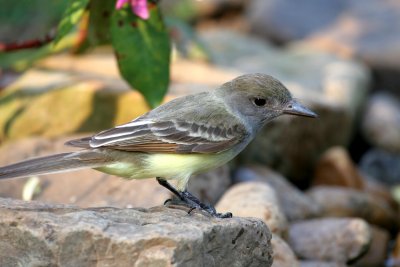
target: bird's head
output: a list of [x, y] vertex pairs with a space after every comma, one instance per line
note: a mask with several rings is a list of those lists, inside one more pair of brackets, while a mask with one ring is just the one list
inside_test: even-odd
[[237, 114], [246, 122], [253, 127], [260, 128], [268, 122], [277, 117], [284, 114], [288, 114], [309, 117], [318, 117], [315, 113], [303, 106], [293, 98], [291, 94], [285, 86], [278, 80], [266, 74], [247, 74], [238, 77], [222, 85], [216, 92], [218, 96], [223, 98], [225, 103], [233, 112]]

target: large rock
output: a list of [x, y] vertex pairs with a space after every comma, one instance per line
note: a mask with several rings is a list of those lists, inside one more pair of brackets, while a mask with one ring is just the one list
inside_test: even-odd
[[397, 229], [396, 215], [390, 204], [381, 198], [376, 197], [368, 193], [349, 188], [329, 186], [317, 186], [309, 190], [308, 195], [320, 205], [324, 211], [322, 216], [331, 217], [359, 217], [364, 219], [370, 223], [380, 226], [387, 229], [393, 230]]
[[149, 209], [121, 209], [111, 208], [81, 209], [72, 206], [50, 205], [37, 202], [28, 203], [14, 200], [0, 199], [0, 210], [2, 215], [0, 219], [0, 266], [7, 266], [161, 266], [272, 266], [271, 233], [261, 220], [239, 218], [227, 219], [214, 219], [196, 212], [189, 215], [183, 210], [160, 207]]
[[348, 218], [327, 218], [323, 219], [315, 219], [291, 224], [289, 232], [289, 244], [299, 258], [310, 260], [332, 261], [343, 263], [356, 260], [366, 252], [371, 242], [371, 234], [369, 226], [364, 220]]
[[234, 216], [247, 217], [253, 217], [258, 218], [264, 221], [272, 232], [280, 236], [286, 236], [288, 225], [287, 220], [281, 209], [277, 198], [274, 189], [267, 184], [262, 182], [243, 182], [245, 183], [240, 183], [233, 186], [224, 194], [216, 206], [217, 212], [232, 212]]
[[375, 67], [383, 67], [399, 70], [400, 66], [400, 5], [398, 1], [388, 0], [381, 1], [369, 0], [364, 1], [352, 0], [336, 0], [325, 2], [314, 0], [299, 1], [293, 0], [255, 0], [250, 2], [248, 16], [253, 29], [261, 35], [283, 42], [295, 40], [306, 40], [308, 44], [321, 49], [332, 51], [345, 56], [357, 56]]
[[[223, 29], [215, 29], [201, 32], [201, 37], [210, 52], [214, 63], [218, 66], [238, 71], [242, 73], [262, 72], [270, 74], [283, 82], [293, 94], [298, 99], [313, 110], [319, 115], [319, 119], [308, 119], [292, 116], [283, 116], [267, 125], [264, 129], [242, 154], [242, 161], [257, 161], [267, 164], [286, 176], [300, 180], [308, 180], [312, 175], [313, 165], [321, 153], [329, 147], [335, 145], [345, 145], [349, 142], [352, 132], [353, 123], [367, 94], [370, 75], [365, 67], [353, 61], [343, 60], [335, 56], [302, 47], [294, 47], [287, 49], [278, 49], [267, 43], [254, 37]], [[341, 126], [340, 132], [337, 129], [337, 125]]]
[[380, 92], [372, 95], [367, 103], [363, 117], [362, 126], [362, 130], [365, 137], [371, 144], [380, 148], [391, 152], [400, 154], [400, 100], [395, 96], [388, 93], [384, 93]]
[[275, 191], [281, 208], [286, 217], [290, 221], [294, 221], [317, 217], [322, 214], [321, 206], [307, 195], [295, 187], [280, 174], [266, 167], [258, 165], [250, 165], [252, 166], [242, 167], [235, 171], [234, 178], [235, 182], [260, 181], [268, 183]]

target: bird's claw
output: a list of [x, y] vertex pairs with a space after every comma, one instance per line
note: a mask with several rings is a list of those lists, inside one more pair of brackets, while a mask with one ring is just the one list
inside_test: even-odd
[[210, 215], [215, 218], [232, 218], [232, 213], [228, 212], [229, 213], [217, 213], [214, 207], [210, 205], [202, 203], [200, 200], [187, 191], [180, 192], [170, 185], [166, 180], [159, 177], [157, 177], [157, 182], [158, 180], [159, 184], [166, 188], [176, 195], [178, 198], [178, 202], [174, 199], [167, 199], [164, 203], [164, 205], [173, 203], [184, 205], [190, 208], [187, 214], [191, 214], [193, 210], [197, 209], [203, 211], [204, 211]]

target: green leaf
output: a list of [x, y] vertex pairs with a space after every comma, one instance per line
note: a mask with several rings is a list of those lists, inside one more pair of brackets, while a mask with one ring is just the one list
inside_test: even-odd
[[153, 5], [150, 11], [150, 17], [147, 21], [139, 18], [131, 12], [130, 7], [115, 11], [111, 20], [111, 38], [117, 59], [120, 72], [125, 80], [134, 88], [140, 91], [152, 108], [160, 104], [168, 88], [169, 82], [170, 44], [169, 35], [164, 24], [158, 7]]
[[83, 15], [86, 8], [88, 4], [89, 0], [71, 0], [70, 4], [67, 8], [64, 14], [62, 19], [58, 25], [57, 34], [54, 40], [54, 44], [56, 44], [65, 36], [69, 33], [70, 33], [73, 28], [76, 27], [79, 21]]

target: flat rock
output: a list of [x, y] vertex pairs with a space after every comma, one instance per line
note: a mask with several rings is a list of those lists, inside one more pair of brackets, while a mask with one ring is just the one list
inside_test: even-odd
[[354, 56], [363, 60], [374, 67], [382, 67], [399, 70], [400, 65], [399, 47], [400, 37], [400, 3], [395, 0], [376, 1], [372, 0], [361, 1], [355, 0], [335, 0], [327, 2], [323, 2], [316, 0], [299, 1], [291, 0], [274, 0], [268, 1], [257, 0], [249, 2], [248, 17], [253, 30], [265, 37], [274, 39], [281, 42], [287, 42], [297, 40], [305, 40], [309, 46], [337, 53], [343, 56]]
[[251, 165], [246, 167], [242, 167], [237, 170], [234, 175], [235, 182], [259, 181], [268, 183], [275, 191], [280, 204], [280, 206], [288, 221], [293, 221], [302, 220], [310, 218], [318, 217], [322, 214], [322, 210], [318, 203], [313, 200], [313, 199], [297, 188], [288, 181], [280, 174], [270, 169], [270, 168], [259, 165]]
[[318, 203], [320, 204], [323, 210], [323, 216], [328, 217], [332, 216], [335, 217], [359, 217], [364, 219], [370, 223], [388, 229], [393, 230], [397, 229], [397, 225], [395, 212], [387, 202], [368, 193], [349, 188], [329, 186], [319, 186], [311, 188], [308, 192], [308, 195]]
[[347, 151], [344, 147], [333, 147], [326, 150], [321, 157], [316, 165], [314, 177], [313, 181], [313, 185], [331, 185], [347, 187], [358, 189], [362, 189], [364, 186], [364, 179], [351, 159]]
[[218, 212], [232, 212], [234, 216], [259, 218], [267, 224], [272, 233], [282, 236], [286, 236], [288, 224], [285, 216], [281, 210], [274, 189], [267, 184], [262, 182], [243, 182], [245, 183], [240, 183], [233, 186], [224, 194], [215, 207]]
[[400, 154], [400, 99], [393, 95], [387, 92], [380, 92], [371, 96], [367, 102], [362, 121], [362, 132], [365, 138], [373, 145], [384, 150], [395, 153]]
[[[319, 119], [308, 119], [291, 116], [283, 116], [268, 124], [242, 154], [241, 158], [242, 162], [257, 161], [272, 167], [290, 179], [308, 181], [312, 176], [314, 163], [327, 148], [336, 145], [347, 145], [351, 137], [355, 119], [358, 115], [367, 93], [370, 76], [369, 71], [362, 65], [354, 61], [340, 59], [334, 55], [316, 51], [305, 47], [293, 47], [286, 49], [279, 49], [261, 39], [222, 28], [213, 28], [215, 29], [201, 31], [200, 36], [210, 52], [213, 62], [216, 66], [244, 73], [260, 72], [269, 74], [279, 79], [292, 92], [294, 96], [319, 115]], [[337, 132], [337, 125], [341, 125], [341, 130]], [[307, 157], [303, 154], [307, 150]]]
[[8, 199], [0, 199], [1, 216], [0, 221], [0, 266], [7, 266], [123, 266], [271, 266], [272, 262], [271, 233], [261, 220], [240, 218], [226, 219], [214, 219], [196, 212], [190, 215], [184, 210], [161, 207], [149, 209], [124, 209], [110, 208], [82, 209], [72, 206], [46, 204], [38, 202], [25, 202]]
[[322, 219], [316, 219], [293, 223], [290, 227], [288, 243], [299, 258], [310, 260], [331, 261], [345, 263], [356, 260], [366, 252], [371, 242], [371, 233], [368, 225], [363, 219], [343, 218], [326, 218]]
[[273, 234], [272, 236], [271, 243], [273, 250], [273, 262], [272, 267], [298, 267], [299, 265], [298, 259], [292, 250], [286, 242], [282, 238], [277, 235]]

